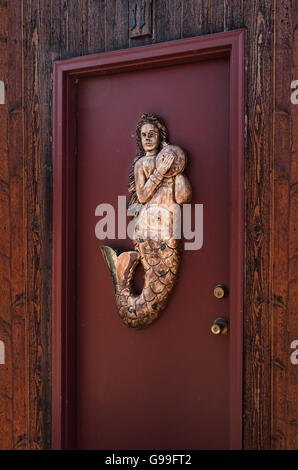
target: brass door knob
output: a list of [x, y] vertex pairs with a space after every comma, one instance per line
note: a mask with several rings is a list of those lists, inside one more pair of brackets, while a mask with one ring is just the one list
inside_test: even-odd
[[215, 335], [227, 335], [229, 327], [228, 320], [224, 318], [220, 317], [216, 319], [211, 326], [211, 332]]
[[222, 299], [228, 292], [228, 290], [225, 285], [219, 284], [217, 285], [216, 285], [213, 292], [214, 292], [214, 296], [218, 299]]

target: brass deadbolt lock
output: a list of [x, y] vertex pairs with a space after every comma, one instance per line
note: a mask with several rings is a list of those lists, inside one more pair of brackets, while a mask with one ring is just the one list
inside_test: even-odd
[[227, 319], [220, 317], [213, 322], [213, 323], [211, 327], [211, 332], [215, 335], [227, 335], [229, 327], [229, 324]]
[[224, 285], [220, 284], [219, 284], [215, 286], [214, 291], [214, 296], [218, 299], [222, 299], [228, 293], [227, 289]]

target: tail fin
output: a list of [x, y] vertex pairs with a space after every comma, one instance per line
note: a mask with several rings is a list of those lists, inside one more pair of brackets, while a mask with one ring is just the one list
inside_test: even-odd
[[112, 248], [108, 246], [102, 246], [101, 249], [103, 256], [111, 274], [113, 281], [116, 293], [118, 293], [120, 287], [120, 290], [124, 288], [130, 288], [130, 285], [135, 268], [139, 262], [140, 258], [140, 254], [136, 251], [131, 251], [123, 252], [118, 255], [116, 251]]

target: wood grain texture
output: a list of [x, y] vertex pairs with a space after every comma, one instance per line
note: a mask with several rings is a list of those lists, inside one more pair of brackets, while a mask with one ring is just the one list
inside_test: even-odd
[[230, 0], [154, 0], [153, 38], [128, 41], [128, 3], [121, 0], [43, 0], [0, 2], [0, 78], [7, 84], [7, 102], [0, 106], [0, 279], [2, 295], [0, 301], [0, 339], [5, 340], [7, 364], [0, 366], [0, 448], [24, 448], [45, 449], [51, 447], [51, 350], [52, 147], [52, 61], [62, 58], [241, 28], [247, 28], [246, 163], [246, 259], [244, 339], [245, 343], [244, 423], [244, 447], [248, 449], [297, 448], [298, 403], [297, 376], [298, 368], [290, 363], [290, 342], [298, 337], [296, 314], [297, 296], [297, 195], [298, 107], [290, 103], [290, 82], [298, 77], [298, 0], [257, 0], [253, 2]]
[[296, 307], [298, 299], [297, 229], [298, 171], [297, 157], [298, 153], [298, 106], [292, 104], [289, 98], [291, 92], [290, 85], [293, 79], [298, 79], [298, 65], [297, 61], [298, 49], [297, 37], [298, 23], [298, 3], [285, 0], [276, 4], [276, 26], [275, 74], [274, 147], [274, 211], [273, 256], [274, 263], [273, 276], [273, 347], [272, 368], [273, 380], [272, 449], [298, 449], [298, 367], [290, 363], [290, 344], [298, 338], [298, 328]]
[[[0, 308], [0, 339], [4, 342], [5, 350], [5, 364], [0, 365], [0, 449], [9, 449], [13, 440], [13, 430], [12, 426], [13, 420], [13, 409], [12, 405], [13, 389], [11, 346], [11, 292], [10, 251], [11, 225], [10, 222], [10, 195], [9, 174], [8, 151], [8, 136], [9, 118], [7, 98], [7, 86], [6, 87], [6, 97], [5, 104], [0, 106], [0, 152], [1, 156], [0, 175], [0, 283], [1, 287]], [[0, 3], [0, 79], [7, 85], [8, 65], [8, 8], [7, 4]]]
[[[297, 307], [298, 303], [298, 106], [296, 105], [291, 107], [291, 142], [290, 153], [287, 148], [287, 154], [290, 161], [290, 175], [289, 179], [290, 185], [289, 216], [289, 274], [288, 278], [289, 288], [289, 320], [288, 324], [289, 338], [291, 342], [298, 337]], [[290, 449], [298, 449], [298, 368], [292, 364], [289, 372], [287, 397], [288, 395], [288, 413], [285, 420], [287, 426], [286, 433], [287, 439], [285, 448]], [[291, 4], [291, 10], [292, 26], [291, 30], [292, 38], [292, 62], [291, 64], [292, 74], [291, 78], [297, 79], [298, 75], [298, 3], [297, 0]]]
[[224, 0], [224, 26], [225, 30], [229, 30], [238, 29], [244, 27], [250, 28], [250, 25], [248, 23], [244, 24], [244, 8], [245, 0]]
[[108, 51], [118, 49], [128, 48], [129, 44], [129, 22], [128, 1], [124, 2], [121, 0], [114, 0], [113, 2], [109, 1], [106, 1], [105, 26], [105, 50]]
[[[227, 6], [225, 1], [219, 2], [216, 0], [183, 0], [182, 19], [182, 25], [183, 37], [188, 37], [225, 31], [225, 11]], [[235, 27], [230, 29], [236, 29]]]
[[182, 37], [181, 22], [182, 0], [155, 0], [155, 17], [154, 21], [155, 25], [155, 38], [156, 42], [168, 41], [169, 40], [178, 39]]
[[272, 346], [271, 333], [271, 296], [272, 268], [270, 231], [272, 230], [272, 216], [271, 212], [272, 202], [272, 163], [273, 111], [272, 106], [273, 72], [272, 54], [274, 42], [273, 31], [272, 2], [257, 1], [252, 4], [245, 2], [244, 9], [245, 23], [250, 25], [247, 44], [247, 121], [246, 170], [246, 279], [245, 283], [246, 289], [244, 327], [244, 362], [245, 366], [244, 413], [244, 446], [248, 449], [270, 449], [271, 402], [271, 350]]
[[105, 19], [105, 0], [88, 0], [82, 2], [81, 38], [81, 54], [88, 54], [97, 52], [101, 52], [105, 50], [105, 32], [106, 28]]
[[[27, 26], [24, 37], [25, 60], [24, 65], [24, 132], [25, 144], [24, 149], [25, 191], [24, 195], [27, 263], [26, 268], [27, 315], [28, 333], [28, 401], [29, 405], [28, 426], [28, 448], [33, 449], [40, 449], [44, 447], [48, 447], [46, 427], [49, 421], [48, 416], [49, 400], [46, 392], [49, 386], [50, 369], [47, 351], [49, 346], [49, 330], [47, 326], [50, 319], [48, 310], [49, 295], [47, 299], [43, 294], [45, 287], [50, 281], [46, 278], [50, 275], [43, 263], [43, 250], [48, 247], [49, 233], [45, 229], [50, 214], [51, 204], [49, 199], [46, 205], [42, 203], [45, 193], [42, 184], [45, 180], [44, 175], [49, 148], [43, 145], [43, 137], [49, 134], [40, 115], [41, 95], [43, 99], [43, 106], [50, 112], [46, 94], [40, 93], [41, 83], [46, 87], [51, 76], [50, 72], [45, 66], [44, 57], [40, 54], [39, 46], [46, 43], [49, 37], [50, 21], [43, 21], [45, 15], [50, 19], [49, 10], [41, 12], [37, 2], [24, 2], [23, 9], [24, 21]], [[50, 121], [50, 115], [45, 113], [44, 118]], [[46, 178], [46, 185], [50, 184], [49, 178]], [[41, 218], [47, 213], [47, 219]]]
[[0, 188], [1, 196], [1, 256], [0, 267], [3, 289], [1, 299], [0, 320], [0, 335], [5, 345], [6, 364], [1, 366], [1, 392], [0, 396], [1, 426], [0, 449], [7, 449], [12, 448], [24, 450], [27, 446], [27, 379], [26, 323], [25, 282], [24, 268], [25, 258], [25, 249], [23, 233], [23, 199], [24, 181], [22, 156], [23, 140], [22, 95], [22, 68], [21, 64], [22, 52], [22, 41], [21, 4], [13, 5], [4, 2], [0, 5], [1, 11], [1, 31], [3, 35], [1, 61], [1, 70], [6, 87], [6, 103], [1, 110], [3, 128], [1, 124], [1, 164], [1, 184]]
[[209, 0], [198, 0], [194, 1], [190, 0], [184, 0], [183, 5], [182, 17], [183, 25], [183, 37], [189, 37], [204, 34], [208, 34], [208, 15], [210, 18], [210, 12], [208, 12], [208, 8]]

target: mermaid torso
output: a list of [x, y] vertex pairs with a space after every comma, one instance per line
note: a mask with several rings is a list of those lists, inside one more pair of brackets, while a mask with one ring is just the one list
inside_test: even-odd
[[[136, 189], [138, 198], [142, 205], [136, 225], [136, 238], [165, 239], [170, 239], [173, 235], [173, 225], [177, 211], [177, 198], [180, 205], [183, 198], [185, 203], [189, 193], [189, 184], [183, 173], [173, 177], [165, 177], [161, 179], [156, 169], [156, 156], [147, 156], [141, 158], [136, 165], [135, 171]], [[175, 184], [177, 179], [179, 184]]]

